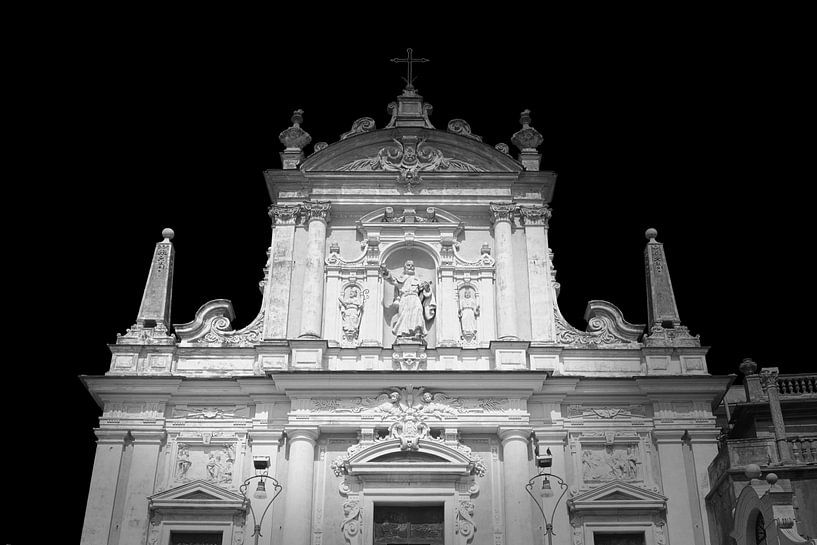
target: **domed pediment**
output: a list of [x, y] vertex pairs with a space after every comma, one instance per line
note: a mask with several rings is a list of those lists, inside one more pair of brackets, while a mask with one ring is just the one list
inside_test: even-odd
[[448, 132], [416, 127], [398, 127], [361, 133], [330, 145], [312, 154], [300, 165], [303, 172], [408, 172], [413, 174], [437, 172], [444, 173], [509, 172], [519, 173], [523, 170], [522, 165], [508, 155], [473, 138]]

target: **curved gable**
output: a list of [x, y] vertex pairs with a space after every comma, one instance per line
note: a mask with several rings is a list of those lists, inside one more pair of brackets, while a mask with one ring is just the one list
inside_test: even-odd
[[358, 172], [397, 171], [403, 166], [413, 167], [423, 172], [522, 172], [522, 163], [488, 145], [470, 138], [447, 132], [416, 127], [400, 127], [367, 132], [337, 142], [309, 156], [300, 167], [303, 172]]

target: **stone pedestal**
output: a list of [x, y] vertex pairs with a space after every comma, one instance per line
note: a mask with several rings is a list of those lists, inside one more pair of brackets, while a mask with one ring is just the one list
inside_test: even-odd
[[126, 431], [96, 429], [97, 444], [92, 476], [86, 510], [81, 541], [82, 545], [108, 545], [110, 532], [119, 471], [122, 458]]
[[493, 367], [497, 369], [525, 369], [528, 367], [526, 354], [530, 343], [525, 341], [501, 341], [491, 341], [490, 345], [490, 349], [493, 355]]
[[328, 341], [317, 339], [295, 339], [288, 341], [292, 352], [291, 359], [291, 368], [296, 369], [323, 369], [323, 356], [325, 351], [328, 347]]
[[319, 432], [318, 428], [286, 429], [289, 452], [289, 460], [285, 493], [285, 504], [283, 524], [283, 537], [282, 542], [291, 545], [311, 545], [311, 523], [313, 508], [312, 502], [313, 494], [313, 482], [315, 447]]
[[398, 338], [392, 346], [393, 352], [392, 356], [393, 368], [399, 370], [411, 371], [425, 369], [426, 365], [427, 356], [425, 352], [426, 346], [424, 342], [419, 341], [402, 339]]
[[526, 428], [499, 428], [499, 437], [502, 443], [503, 463], [504, 505], [506, 536], [505, 542], [509, 545], [531, 543], [535, 543], [532, 523], [534, 506], [530, 497], [527, 493], [525, 487], [533, 471], [532, 466], [528, 458], [528, 447], [531, 430]]

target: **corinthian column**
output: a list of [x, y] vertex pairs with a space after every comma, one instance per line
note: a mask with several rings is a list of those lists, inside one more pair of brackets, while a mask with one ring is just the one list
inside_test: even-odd
[[303, 300], [300, 333], [299, 337], [320, 338], [323, 313], [324, 291], [325, 280], [324, 275], [324, 266], [326, 239], [326, 230], [331, 204], [327, 201], [303, 202], [301, 215], [306, 218], [308, 237], [305, 273], [303, 288]]
[[311, 545], [311, 523], [313, 508], [312, 502], [313, 492], [314, 450], [319, 433], [318, 428], [286, 429], [289, 446], [289, 460], [285, 490], [286, 497], [284, 513], [282, 542], [291, 545]]
[[496, 319], [498, 336], [499, 340], [517, 340], [517, 311], [511, 235], [512, 231], [512, 218], [518, 206], [513, 203], [490, 203], [491, 219], [494, 225], [496, 282]]
[[526, 490], [525, 486], [528, 482], [532, 470], [528, 458], [528, 444], [531, 430], [523, 428], [500, 428], [499, 435], [502, 444], [503, 460], [504, 501], [505, 519], [505, 543], [510, 545], [517, 544], [534, 543], [532, 524], [533, 508], [532, 501]]
[[554, 301], [555, 292], [552, 285], [552, 278], [548, 253], [548, 223], [551, 216], [551, 210], [546, 206], [527, 206], [518, 208], [525, 227], [525, 234], [528, 262], [528, 279], [531, 331], [531, 341], [551, 342], [555, 340]]
[[294, 239], [295, 224], [300, 209], [300, 205], [283, 204], [270, 206], [269, 215], [273, 222], [272, 239], [268, 264], [268, 272], [265, 280], [264, 303], [264, 339], [286, 339], [289, 313], [289, 301], [293, 263]]

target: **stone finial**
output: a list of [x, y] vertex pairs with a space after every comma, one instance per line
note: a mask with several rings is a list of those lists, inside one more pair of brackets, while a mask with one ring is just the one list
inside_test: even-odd
[[527, 170], [539, 171], [541, 156], [536, 149], [543, 143], [543, 136], [535, 129], [530, 125], [531, 119], [530, 114], [530, 110], [527, 109], [520, 113], [520, 122], [523, 127], [512, 136], [511, 141], [516, 147], [520, 149], [519, 160]]
[[740, 372], [747, 376], [755, 374], [758, 366], [751, 358], [744, 358], [739, 366]]
[[647, 285], [648, 307], [648, 314], [650, 333], [644, 340], [646, 346], [682, 346], [697, 347], [701, 345], [698, 337], [690, 335], [687, 328], [681, 324], [668, 267], [664, 253], [663, 244], [654, 239], [658, 234], [654, 228], [646, 229], [645, 235], [648, 240], [644, 253]]
[[303, 110], [299, 109], [294, 111], [291, 118], [292, 126], [286, 129], [279, 134], [279, 139], [286, 149], [281, 154], [282, 163], [284, 169], [295, 169], [304, 157], [303, 148], [311, 142], [311, 136], [299, 126], [303, 121]]
[[164, 228], [162, 232], [162, 237], [164, 238], [163, 242], [169, 242], [173, 239], [175, 235], [174, 231], [170, 228]]

